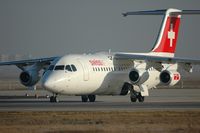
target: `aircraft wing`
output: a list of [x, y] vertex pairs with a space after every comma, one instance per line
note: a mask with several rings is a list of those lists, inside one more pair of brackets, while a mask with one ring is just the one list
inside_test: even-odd
[[151, 62], [164, 63], [178, 63], [189, 64], [200, 65], [200, 60], [187, 58], [170, 57], [168, 57], [155, 56], [147, 55], [142, 55], [127, 53], [116, 53], [114, 56], [115, 59], [126, 59], [139, 60], [143, 60]]
[[58, 57], [51, 57], [47, 58], [43, 58], [33, 59], [24, 60], [14, 61], [0, 62], [0, 66], [6, 65], [10, 65], [23, 66], [31, 65], [35, 63], [41, 63], [45, 65], [49, 65], [51, 61], [55, 60], [56, 58], [60, 58]]

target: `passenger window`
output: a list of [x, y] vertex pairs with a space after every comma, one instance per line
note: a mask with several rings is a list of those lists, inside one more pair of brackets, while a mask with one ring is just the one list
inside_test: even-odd
[[71, 65], [66, 65], [65, 70], [70, 71], [71, 73], [72, 70], [70, 66]]
[[57, 66], [56, 66], [54, 70], [64, 70], [64, 65], [59, 65]]
[[76, 69], [75, 65], [72, 64], [71, 66], [73, 71], [74, 71], [74, 72], [78, 70]]
[[54, 65], [50, 65], [48, 69], [48, 70], [52, 71], [54, 69]]

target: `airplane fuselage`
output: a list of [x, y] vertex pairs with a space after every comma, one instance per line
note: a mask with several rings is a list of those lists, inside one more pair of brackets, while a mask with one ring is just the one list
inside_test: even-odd
[[[50, 67], [54, 67], [50, 70], [48, 69], [43, 76], [42, 81], [44, 87], [48, 90], [54, 93], [60, 94], [73, 95], [86, 95], [90, 94], [97, 95], [121, 95], [123, 84], [129, 81], [129, 73], [133, 67], [137, 65], [137, 63], [131, 60], [120, 60], [114, 59], [113, 55], [105, 53], [98, 53], [93, 55], [68, 55], [64, 56], [57, 60], [53, 62]], [[151, 76], [144, 84], [147, 84], [149, 89], [160, 83], [158, 78], [159, 72], [153, 68], [149, 68], [148, 72], [156, 76]], [[146, 63], [142, 63], [145, 65], [141, 65], [141, 62], [137, 62], [140, 64], [140, 68], [144, 68]], [[73, 71], [72, 65], [76, 68]]]

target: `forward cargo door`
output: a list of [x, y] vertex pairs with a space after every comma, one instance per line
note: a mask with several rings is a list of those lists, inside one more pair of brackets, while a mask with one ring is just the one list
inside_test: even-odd
[[89, 79], [89, 70], [87, 64], [86, 65], [83, 61], [82, 62], [79, 58], [78, 61], [80, 64], [82, 68], [83, 72], [83, 79], [84, 81], [88, 81]]

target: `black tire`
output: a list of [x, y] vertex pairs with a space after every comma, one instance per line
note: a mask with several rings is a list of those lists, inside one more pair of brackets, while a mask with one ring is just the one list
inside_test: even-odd
[[50, 102], [53, 102], [54, 97], [52, 95], [50, 98]]
[[88, 100], [88, 96], [84, 95], [82, 97], [81, 95], [82, 102], [87, 102]]
[[143, 97], [140, 93], [138, 96], [138, 101], [140, 102], [144, 102], [144, 95]]
[[95, 102], [96, 98], [96, 95], [88, 95], [89, 101], [91, 102]]
[[130, 94], [130, 98], [131, 102], [136, 102], [137, 100], [138, 93], [136, 91], [132, 90]]
[[55, 96], [54, 102], [58, 103], [59, 101], [60, 100], [56, 97]]
[[136, 102], [137, 100], [137, 98], [135, 97], [130, 97], [131, 102]]
[[59, 102], [59, 99], [58, 101], [57, 96], [51, 96], [50, 98], [50, 102]]

